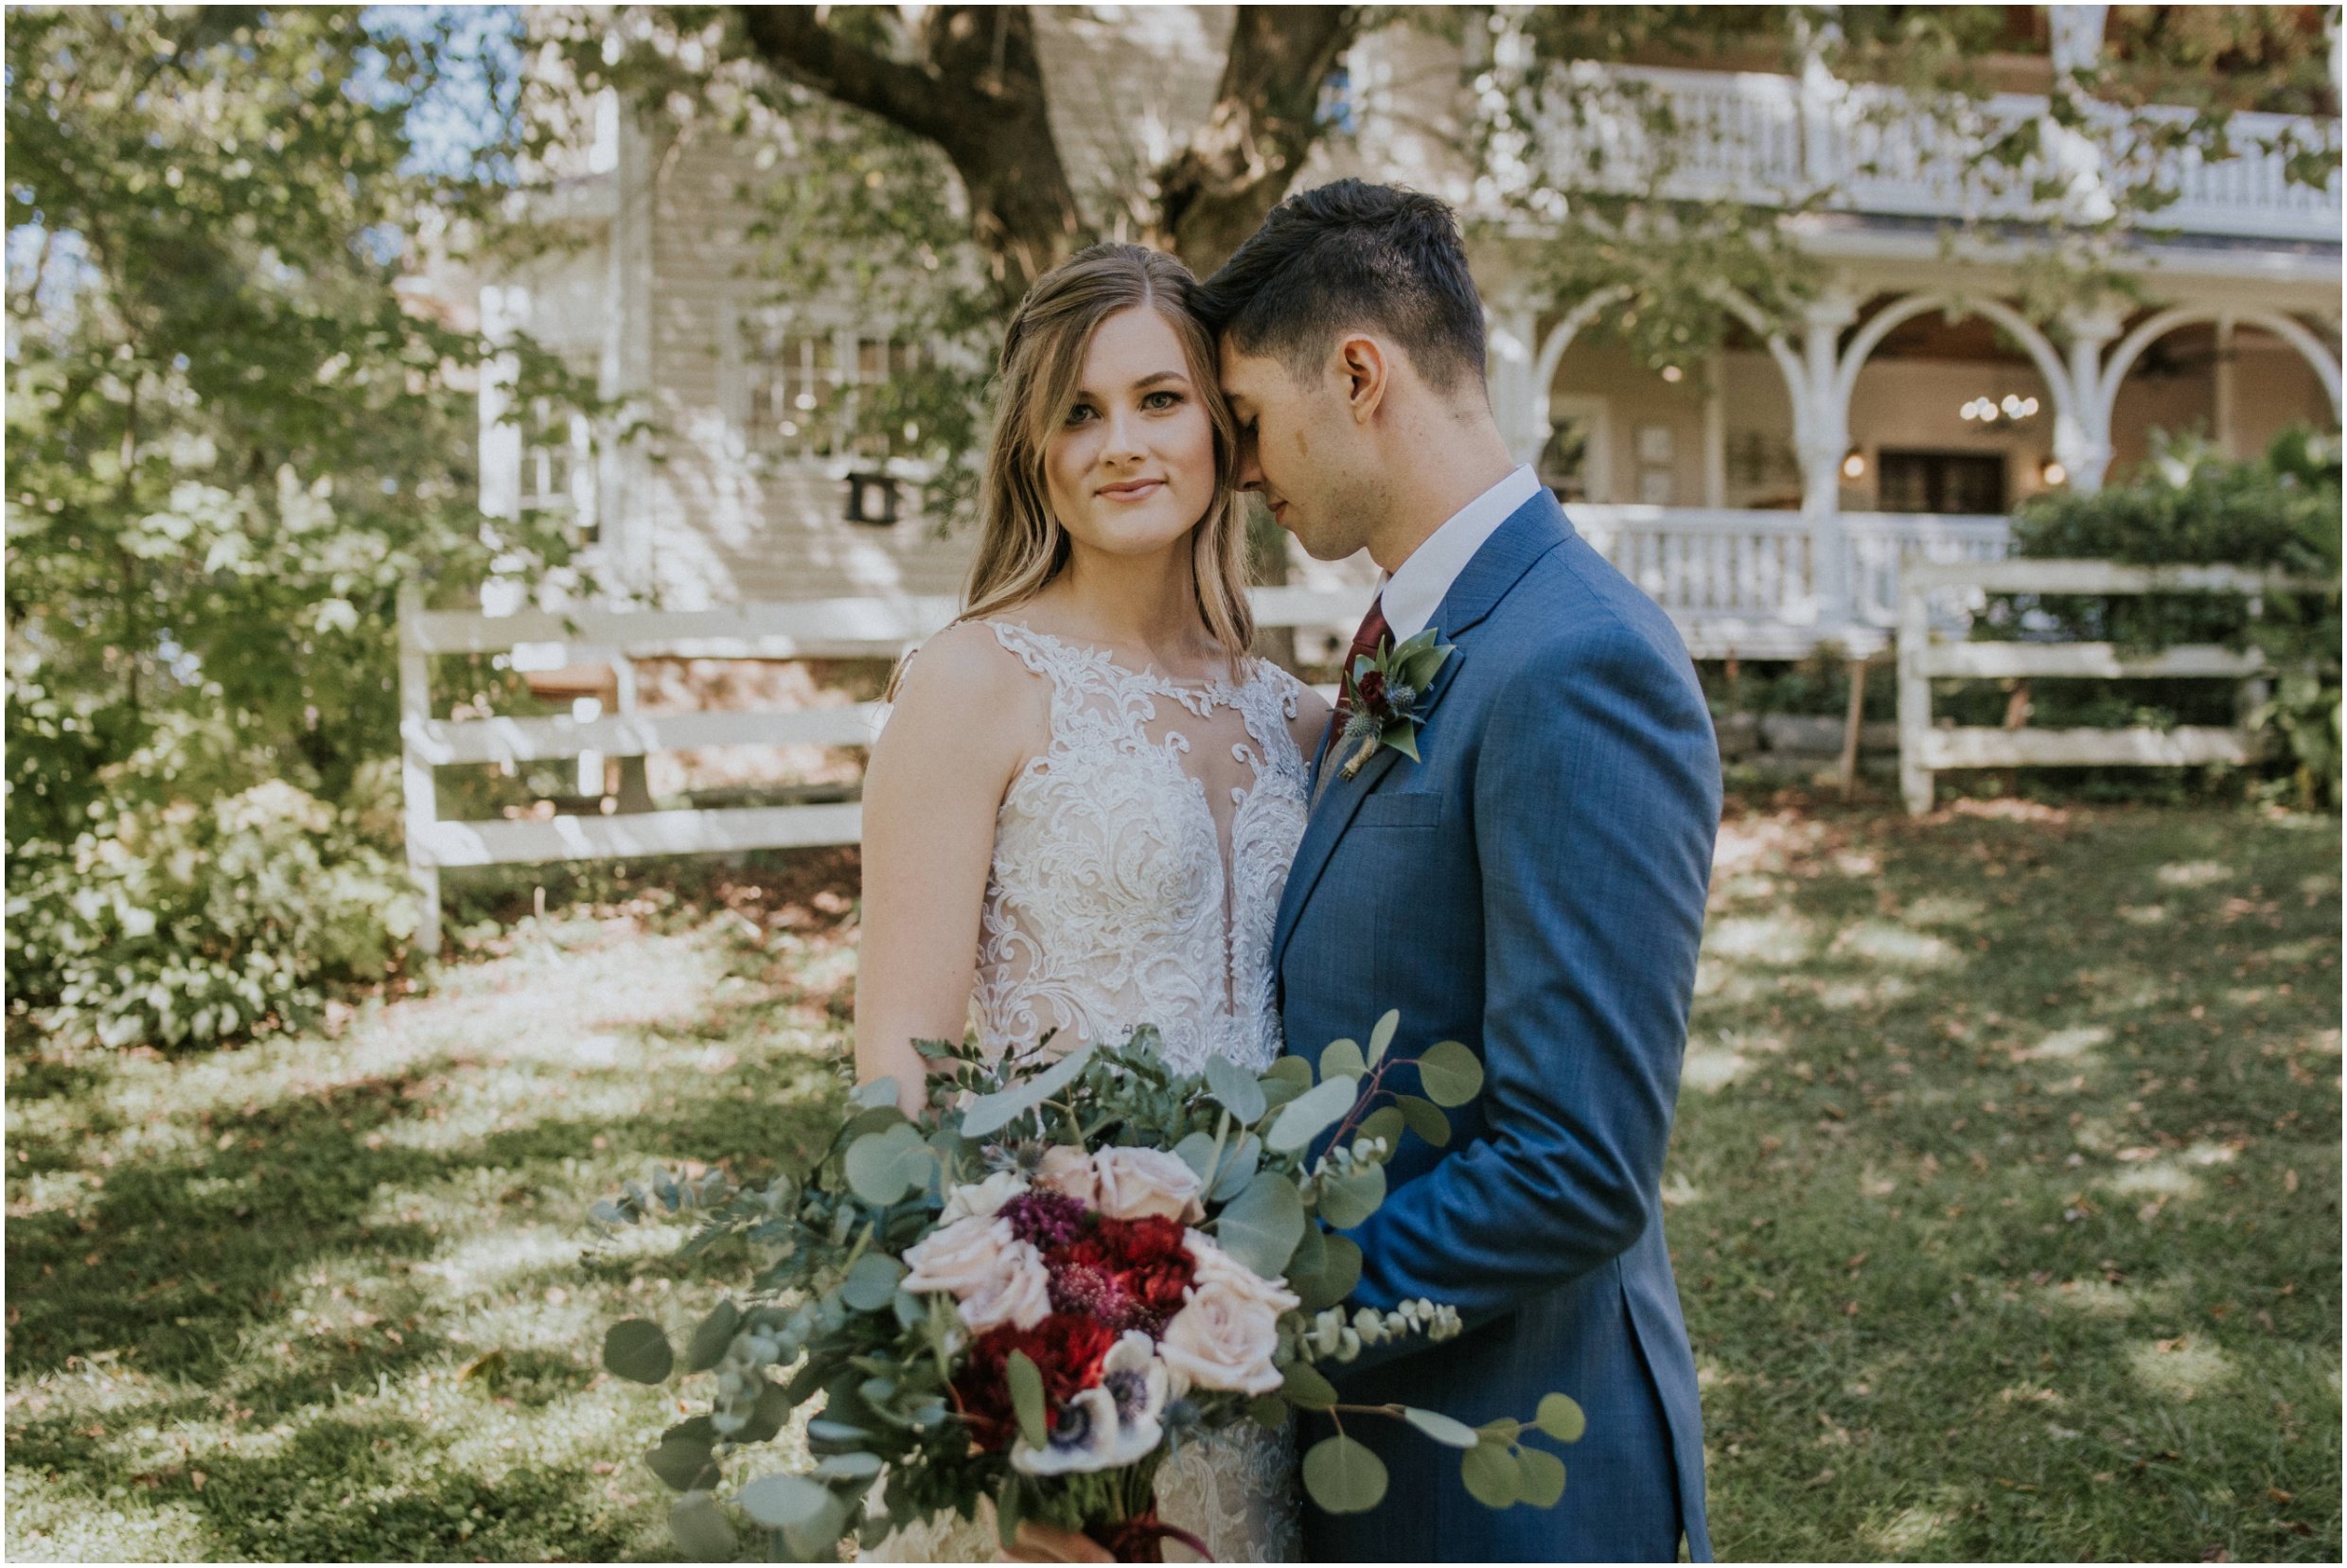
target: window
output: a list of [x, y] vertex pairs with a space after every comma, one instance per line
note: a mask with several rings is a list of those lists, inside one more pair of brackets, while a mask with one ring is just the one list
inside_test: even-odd
[[1569, 416], [1553, 424], [1550, 437], [1540, 457], [1537, 473], [1561, 502], [1584, 502], [1590, 499], [1589, 471], [1591, 431], [1588, 419]]
[[2000, 453], [1962, 453], [1884, 449], [1879, 455], [1878, 507], [1888, 512], [1977, 515], [2003, 514], [2006, 504], [2006, 459]]
[[884, 445], [856, 434], [858, 386], [880, 383], [911, 370], [919, 361], [913, 346], [886, 339], [861, 337], [850, 330], [826, 331], [785, 326], [747, 333], [742, 410], [747, 442], [752, 453], [777, 457], [887, 456]]

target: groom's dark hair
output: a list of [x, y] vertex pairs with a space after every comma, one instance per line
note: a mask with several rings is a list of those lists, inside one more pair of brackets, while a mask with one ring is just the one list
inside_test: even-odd
[[1486, 368], [1483, 314], [1455, 216], [1446, 204], [1430, 195], [1346, 178], [1286, 197], [1223, 267], [1191, 295], [1191, 308], [1242, 353], [1276, 358], [1299, 379], [1316, 373], [1335, 336], [1349, 328], [1372, 327], [1398, 342], [1428, 384], [1447, 394], [1470, 377], [1479, 385]]

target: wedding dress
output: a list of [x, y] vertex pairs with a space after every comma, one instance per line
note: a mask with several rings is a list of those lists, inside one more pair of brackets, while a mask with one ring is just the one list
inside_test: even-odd
[[[1270, 955], [1277, 910], [1307, 814], [1306, 766], [1289, 728], [1302, 685], [1275, 664], [1250, 660], [1243, 680], [1183, 681], [1121, 664], [1106, 650], [1004, 622], [987, 622], [997, 640], [1050, 687], [1050, 744], [1013, 778], [1000, 806], [981, 922], [973, 1012], [989, 1052], [1030, 1049], [1050, 1030], [1060, 1049], [1086, 1041], [1123, 1041], [1138, 1024], [1155, 1024], [1174, 1067], [1192, 1073], [1216, 1054], [1260, 1071], [1282, 1049]], [[1199, 1537], [1218, 1562], [1295, 1560], [1300, 1523], [1289, 1436], [1246, 1424], [1180, 1449], [1165, 1461], [1156, 1482], [1161, 1520]], [[948, 1519], [891, 1536], [871, 1557], [897, 1560], [993, 1560], [998, 1548], [991, 1516], [969, 1522]], [[1169, 1561], [1191, 1556], [1169, 1540]]]

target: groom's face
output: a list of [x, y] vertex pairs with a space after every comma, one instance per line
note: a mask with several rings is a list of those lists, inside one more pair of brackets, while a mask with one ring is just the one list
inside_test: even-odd
[[1221, 344], [1219, 379], [1240, 430], [1239, 486], [1261, 496], [1278, 525], [1295, 536], [1314, 559], [1341, 560], [1366, 547], [1373, 514], [1362, 492], [1370, 454], [1361, 450], [1358, 426], [1350, 416], [1339, 380], [1332, 374], [1297, 376], [1279, 359], [1241, 352], [1226, 337]]

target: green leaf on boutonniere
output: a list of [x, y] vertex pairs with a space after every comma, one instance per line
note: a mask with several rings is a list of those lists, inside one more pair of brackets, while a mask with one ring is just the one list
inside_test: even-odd
[[1415, 763], [1421, 761], [1416, 742], [1417, 723], [1416, 719], [1403, 719], [1387, 726], [1381, 733], [1380, 740], [1383, 745], [1403, 754]]

